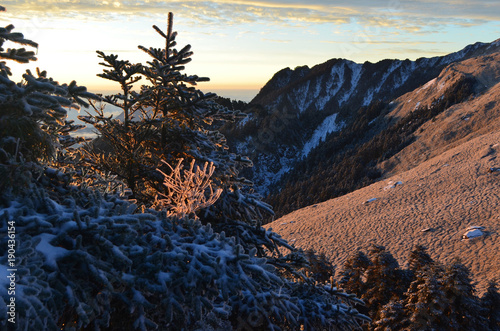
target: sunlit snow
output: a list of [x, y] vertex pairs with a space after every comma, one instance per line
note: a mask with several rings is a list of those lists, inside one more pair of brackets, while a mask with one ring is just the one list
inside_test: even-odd
[[337, 114], [333, 114], [325, 118], [321, 125], [315, 130], [312, 136], [305, 144], [302, 151], [302, 156], [304, 157], [308, 155], [312, 149], [319, 145], [319, 143], [325, 139], [327, 135], [333, 132], [339, 131], [342, 127], [342, 125], [335, 122], [336, 120]]

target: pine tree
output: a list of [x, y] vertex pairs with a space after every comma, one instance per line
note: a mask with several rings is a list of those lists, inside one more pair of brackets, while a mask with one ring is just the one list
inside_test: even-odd
[[408, 259], [409, 269], [414, 272], [416, 273], [423, 270], [423, 269], [428, 267], [429, 265], [433, 263], [433, 261], [429, 254], [426, 252], [426, 248], [425, 247], [420, 245], [416, 245], [412, 251], [410, 253]]
[[402, 330], [406, 327], [405, 318], [404, 300], [395, 299], [390, 301], [380, 309], [376, 320], [374, 320], [372, 324], [375, 331], [395, 331]]
[[482, 310], [478, 299], [474, 294], [475, 290], [469, 275], [469, 271], [467, 267], [462, 264], [459, 260], [453, 260], [446, 268], [442, 281], [444, 294], [449, 304], [448, 308], [443, 312], [449, 319], [451, 328], [467, 330], [487, 330], [487, 322], [481, 314]]
[[314, 250], [310, 249], [305, 252], [305, 256], [307, 260], [309, 265], [303, 270], [310, 274], [309, 277], [320, 283], [326, 283], [331, 280], [335, 273], [335, 268], [325, 255], [325, 253], [317, 254]]
[[370, 312], [369, 316], [375, 319], [378, 309], [389, 302], [393, 296], [401, 299], [404, 291], [403, 272], [399, 269], [399, 265], [396, 259], [382, 246], [372, 245], [369, 249], [369, 256], [372, 264], [367, 268], [365, 285], [366, 291], [362, 294], [361, 298], [365, 301]]
[[480, 302], [483, 310], [483, 315], [488, 321], [488, 326], [490, 330], [495, 331], [500, 330], [500, 295], [498, 291], [498, 287], [496, 281], [490, 281], [487, 290], [483, 295]]
[[[97, 96], [87, 92], [86, 87], [77, 86], [75, 80], [68, 84], [60, 84], [47, 76], [47, 72], [37, 69], [36, 75], [27, 69], [21, 82], [16, 83], [9, 78], [13, 73], [3, 60], [0, 64], [0, 165], [0, 191], [4, 193], [11, 189], [18, 189], [19, 185], [13, 185], [17, 181], [25, 182], [18, 175], [22, 172], [24, 162], [47, 162], [54, 159], [58, 152], [63, 152], [68, 148], [76, 143], [82, 142], [83, 138], [75, 138], [69, 134], [82, 127], [66, 119], [68, 110], [75, 110], [88, 105], [84, 99], [97, 99]], [[0, 58], [25, 63], [36, 60], [35, 53], [24, 48], [4, 48], [5, 43], [10, 43], [37, 48], [38, 44], [25, 38], [22, 33], [13, 32], [15, 26], [9, 25], [4, 28], [0, 28]]]
[[[211, 130], [209, 125], [217, 121], [232, 121], [243, 116], [240, 112], [231, 111], [219, 105], [213, 93], [204, 93], [196, 88], [197, 84], [209, 80], [207, 78], [184, 74], [185, 65], [191, 61], [192, 52], [190, 44], [177, 51], [177, 33], [173, 31], [173, 15], [170, 13], [166, 32], [153, 25], [154, 30], [164, 39], [165, 47], [159, 48], [138, 46], [152, 59], [145, 64], [132, 64], [128, 61], [121, 60], [115, 55], [108, 55], [98, 51], [99, 57], [103, 60], [104, 72], [98, 76], [117, 82], [121, 86], [122, 93], [105, 97], [106, 102], [122, 109], [124, 114], [123, 122], [104, 116], [103, 110], [96, 107], [97, 115], [82, 116], [81, 119], [93, 125], [99, 132], [101, 142], [87, 148], [86, 156], [96, 171], [112, 173], [125, 182], [132, 191], [134, 198], [145, 205], [150, 207], [158, 193], [164, 193], [163, 179], [157, 168], [169, 174], [170, 169], [162, 164], [162, 160], [173, 166], [182, 158], [189, 162], [194, 159], [197, 164], [212, 163], [215, 169], [212, 179], [214, 188], [223, 190], [221, 196], [216, 203], [199, 214], [202, 220], [214, 223], [238, 221], [256, 225], [262, 217], [263, 212], [272, 213], [271, 207], [260, 200], [259, 196], [252, 192], [251, 187], [252, 183], [238, 175], [241, 168], [253, 165], [249, 159], [229, 152], [225, 137], [220, 132]], [[138, 91], [133, 90], [134, 84], [142, 79], [147, 81]]]
[[358, 251], [345, 262], [342, 273], [341, 272], [340, 286], [345, 290], [350, 293], [354, 293], [358, 296], [361, 296], [365, 291], [364, 275], [369, 266], [372, 264], [369, 258], [362, 251]]
[[427, 268], [417, 273], [414, 281], [413, 281], [405, 294], [405, 306], [407, 317], [404, 322], [408, 326], [408, 330], [416, 331], [425, 330], [447, 330], [450, 325], [450, 318], [443, 313], [449, 309], [450, 305], [447, 299], [440, 279], [444, 271], [441, 266], [434, 265], [432, 268]]

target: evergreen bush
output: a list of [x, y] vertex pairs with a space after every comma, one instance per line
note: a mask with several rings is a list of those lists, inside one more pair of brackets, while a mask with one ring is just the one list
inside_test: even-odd
[[[100, 99], [74, 83], [62, 86], [39, 71], [37, 78], [27, 72], [22, 83], [10, 82], [8, 69], [3, 63], [0, 78], [0, 118], [2, 122], [17, 117], [30, 124], [19, 133], [1, 131], [0, 168], [3, 173], [16, 173], [20, 183], [4, 182], [0, 195], [0, 233], [7, 233], [8, 227], [15, 226], [15, 262], [9, 261], [9, 236], [0, 237], [0, 326], [9, 327], [7, 305], [13, 296], [8, 289], [9, 269], [15, 268], [16, 328], [22, 330], [153, 330], [194, 330], [263, 329], [270, 330], [344, 328], [358, 328], [367, 318], [351, 306], [362, 301], [330, 284], [319, 284], [300, 270], [308, 262], [303, 252], [289, 245], [276, 234], [259, 226], [260, 209], [272, 211], [246, 188], [248, 182], [237, 176], [238, 164], [248, 164], [249, 160], [227, 152], [223, 135], [205, 130], [201, 122], [235, 115], [208, 102], [211, 96], [184, 85], [204, 80], [178, 73], [191, 55], [188, 46], [176, 52], [171, 15], [167, 34], [154, 27], [167, 41], [166, 49], [142, 48], [154, 58], [147, 66], [136, 65], [99, 52], [107, 68], [102, 75], [121, 84], [124, 93], [103, 99], [124, 109], [124, 121], [104, 117], [104, 110], [91, 103], [98, 113], [83, 118], [99, 130], [102, 144], [72, 150], [66, 148], [77, 141], [68, 135], [76, 126], [66, 120], [66, 108], [74, 108], [76, 104], [88, 105], [82, 98]], [[162, 173], [156, 170], [164, 161], [171, 162], [185, 157], [193, 165], [186, 173], [179, 167]], [[36, 46], [14, 32], [10, 26], [0, 31], [2, 39]], [[21, 49], [0, 53], [4, 58], [34, 60], [32, 53]], [[148, 209], [145, 202], [162, 192], [162, 185], [164, 189], [163, 211]], [[136, 74], [147, 78], [151, 85], [136, 93], [131, 87], [138, 79]], [[44, 145], [31, 144], [27, 130], [41, 135]], [[215, 165], [195, 170], [195, 161]], [[195, 212], [200, 206], [206, 209], [200, 220]], [[126, 196], [141, 200], [140, 206]], [[290, 251], [284, 256], [279, 248]], [[133, 116], [144, 116], [136, 122]], [[186, 195], [194, 200], [184, 202]], [[213, 227], [207, 220], [215, 220]]]

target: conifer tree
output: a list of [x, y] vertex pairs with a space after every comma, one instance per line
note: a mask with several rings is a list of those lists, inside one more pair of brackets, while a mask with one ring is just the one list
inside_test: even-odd
[[423, 269], [428, 267], [433, 261], [429, 254], [426, 252], [426, 248], [424, 246], [420, 245], [416, 245], [412, 251], [410, 253], [408, 259], [409, 269], [414, 272], [418, 272], [423, 270]]
[[404, 330], [407, 324], [403, 321], [405, 321], [405, 317], [404, 300], [400, 300], [395, 298], [381, 308], [378, 315], [376, 320], [374, 320], [372, 324], [375, 331], [393, 331]]
[[388, 303], [392, 297], [401, 297], [404, 291], [403, 274], [399, 267], [397, 260], [393, 257], [391, 253], [385, 250], [385, 246], [371, 245], [369, 249], [369, 256], [372, 264], [367, 268], [365, 285], [366, 291], [362, 294], [361, 298], [365, 301], [370, 312], [370, 317], [375, 318], [377, 314], [377, 309]]
[[444, 271], [441, 266], [434, 265], [432, 268], [428, 268], [418, 272], [414, 281], [413, 281], [405, 294], [405, 306], [407, 317], [404, 323], [408, 324], [408, 330], [416, 331], [421, 330], [447, 330], [450, 324], [450, 317], [444, 314], [445, 310], [449, 310], [450, 305], [445, 295], [440, 279]]
[[490, 330], [495, 331], [500, 330], [500, 294], [498, 291], [497, 283], [494, 281], [489, 281], [488, 287], [486, 291], [481, 298], [481, 306], [483, 310], [483, 315], [488, 321], [488, 326]]
[[[84, 99], [97, 99], [97, 96], [87, 92], [86, 87], [77, 86], [75, 80], [68, 84], [60, 84], [47, 76], [47, 72], [37, 69], [35, 74], [28, 70], [23, 75], [23, 80], [17, 83], [11, 80], [12, 73], [6, 62], [2, 61], [0, 65], [0, 164], [9, 165], [0, 167], [0, 190], [4, 193], [10, 188], [18, 188], [20, 185], [12, 185], [19, 179], [16, 175], [24, 162], [36, 162], [53, 160], [57, 152], [63, 152], [67, 148], [84, 140], [69, 135], [82, 127], [67, 119], [67, 110], [75, 110], [88, 105]], [[38, 47], [37, 43], [25, 38], [22, 33], [14, 32], [14, 25], [9, 25], [4, 28], [0, 28], [0, 59], [8, 60], [25, 63], [36, 60], [34, 51], [23, 48], [4, 48], [6, 43], [11, 43], [34, 48]]]
[[358, 251], [351, 257], [349, 257], [344, 265], [343, 270], [341, 274], [341, 278], [339, 282], [341, 287], [345, 290], [350, 293], [354, 293], [358, 296], [361, 296], [365, 291], [364, 275], [369, 266], [372, 264], [369, 258], [362, 251]]
[[[177, 51], [177, 33], [173, 31], [173, 15], [169, 14], [167, 32], [162, 31], [158, 26], [152, 26], [164, 40], [164, 47], [160, 48], [138, 46], [152, 59], [144, 65], [118, 59], [117, 55], [108, 55], [98, 51], [99, 57], [103, 60], [104, 72], [98, 76], [117, 82], [121, 86], [122, 93], [104, 97], [106, 102], [122, 109], [124, 114], [123, 122], [103, 115], [103, 110], [96, 107], [97, 115], [82, 116], [81, 119], [93, 125], [99, 131], [101, 142], [87, 148], [86, 156], [95, 170], [112, 173], [125, 182], [133, 193], [133, 197], [146, 206], [151, 206], [158, 193], [164, 193], [163, 179], [157, 168], [168, 174], [170, 170], [166, 165], [162, 165], [162, 160], [173, 166], [182, 158], [189, 162], [194, 159], [197, 164], [211, 163], [216, 168], [212, 178], [214, 189], [222, 189], [222, 193], [216, 204], [199, 213], [200, 219], [214, 223], [238, 221], [254, 225], [262, 218], [262, 212], [272, 213], [271, 207], [261, 201], [257, 194], [252, 193], [251, 182], [238, 175], [242, 167], [253, 166], [249, 158], [229, 153], [225, 137], [219, 132], [211, 130], [209, 125], [217, 121], [233, 121], [242, 115], [238, 112], [231, 111], [215, 102], [215, 95], [211, 93], [204, 93], [196, 88], [197, 84], [209, 80], [207, 78], [184, 74], [185, 65], [191, 61], [192, 52], [190, 44]], [[133, 87], [140, 79], [147, 81], [138, 90]]]
[[459, 260], [453, 260], [446, 268], [442, 281], [444, 294], [449, 305], [443, 313], [449, 318], [451, 328], [467, 330], [487, 330], [487, 322], [482, 315], [481, 307], [478, 299], [474, 294], [475, 290], [469, 275], [469, 271], [467, 267], [462, 264]]

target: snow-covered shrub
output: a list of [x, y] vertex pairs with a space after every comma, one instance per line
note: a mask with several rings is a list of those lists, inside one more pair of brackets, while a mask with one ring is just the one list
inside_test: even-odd
[[[256, 328], [275, 329], [327, 327], [331, 325], [355, 327], [363, 317], [349, 305], [360, 301], [329, 286], [317, 285], [310, 281], [296, 282], [283, 278], [275, 267], [264, 258], [256, 257], [256, 248], [247, 253], [234, 237], [214, 232], [210, 225], [203, 225], [197, 220], [170, 218], [163, 212], [135, 213], [137, 206], [118, 198], [63, 185], [48, 189], [45, 185], [33, 184], [30, 193], [3, 202], [0, 214], [1, 231], [6, 234], [8, 222], [15, 222], [18, 244], [16, 266], [17, 270], [16, 297], [19, 329], [37, 330], [63, 328], [70, 330], [85, 327], [101, 329], [142, 329], [178, 330], [200, 327], [209, 316], [227, 326], [230, 322], [235, 329], [245, 323]], [[0, 239], [0, 273], [3, 277], [7, 271], [7, 237]], [[5, 311], [9, 296], [3, 285], [0, 289], [0, 311]], [[4, 313], [0, 318], [3, 326], [7, 323]]]
[[[66, 120], [66, 111], [86, 102], [80, 98], [97, 98], [75, 83], [60, 85], [38, 70], [36, 77], [28, 71], [18, 85], [8, 78], [10, 70], [0, 62], [0, 233], [10, 235], [0, 237], [0, 325], [6, 329], [13, 317], [19, 330], [79, 330], [83, 328], [98, 330], [170, 330], [247, 328], [272, 330], [308, 328], [355, 327], [366, 318], [351, 307], [358, 299], [338, 291], [332, 286], [318, 285], [300, 273], [299, 269], [306, 261], [303, 253], [290, 246], [277, 235], [259, 226], [260, 210], [273, 211], [248, 189], [249, 182], [238, 176], [238, 165], [251, 163], [248, 159], [229, 153], [223, 135], [205, 129], [200, 123], [236, 116], [207, 102], [210, 97], [183, 83], [195, 84], [203, 79], [178, 73], [191, 55], [188, 47], [176, 52], [170, 17], [168, 34], [156, 29], [167, 41], [167, 50], [142, 48], [155, 59], [146, 66], [134, 65], [100, 53], [109, 69], [102, 75], [120, 82], [126, 94], [108, 97], [107, 102], [117, 105], [124, 101], [125, 124], [100, 115], [84, 119], [96, 126], [109, 143], [116, 138], [113, 153], [93, 153], [91, 149], [77, 151], [65, 149], [78, 141], [68, 135], [78, 127]], [[214, 162], [216, 187], [201, 205], [211, 204], [221, 189], [225, 190], [215, 208], [206, 210], [205, 219], [212, 218], [217, 229], [189, 217], [193, 210], [177, 213], [178, 218], [161, 211], [139, 209], [131, 200], [123, 200], [111, 192], [147, 194], [148, 185], [162, 175], [156, 169], [163, 154], [149, 154], [158, 143], [174, 160], [185, 154], [198, 161]], [[13, 26], [0, 29], [0, 56], [23, 62], [34, 60], [34, 53], [23, 49], [3, 51], [2, 44], [7, 40], [32, 46], [37, 45], [12, 32]], [[139, 123], [128, 120], [138, 108], [131, 107], [130, 101], [145, 109], [154, 101], [161, 101], [161, 118], [150, 117]], [[130, 90], [137, 72], [145, 75], [154, 87], [144, 89], [140, 98]], [[207, 189], [213, 171], [207, 168], [199, 188]], [[7, 314], [13, 300], [16, 308], [14, 317]], [[173, 99], [163, 99], [165, 91], [176, 93]], [[114, 165], [131, 172], [112, 172]], [[95, 169], [82, 167], [82, 162], [93, 163]], [[283, 256], [278, 248], [290, 249], [290, 254]], [[187, 184], [181, 176], [174, 186]], [[52, 169], [49, 162], [60, 151]], [[127, 183], [128, 189], [116, 188]], [[85, 155], [93, 160], [83, 160]]]
[[[19, 192], [27, 188], [30, 181], [34, 164], [41, 161], [47, 162], [55, 157], [57, 152], [62, 152], [76, 143], [81, 142], [85, 139], [71, 136], [70, 133], [82, 127], [67, 120], [67, 111], [89, 105], [83, 99], [97, 99], [97, 96], [87, 92], [86, 87], [78, 86], [74, 80], [69, 84], [60, 84], [47, 76], [47, 72], [37, 69], [35, 74], [27, 70], [21, 81], [16, 83], [9, 78], [12, 74], [5, 61], [0, 61], [0, 193]], [[23, 48], [4, 48], [5, 44], [23, 45], [34, 48], [38, 47], [37, 43], [24, 38], [22, 33], [14, 32], [14, 25], [9, 25], [4, 28], [0, 28], [0, 59], [9, 60], [24, 63], [36, 60], [34, 51]], [[0, 12], [6, 9], [0, 6]]]

